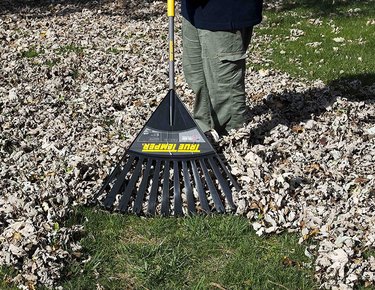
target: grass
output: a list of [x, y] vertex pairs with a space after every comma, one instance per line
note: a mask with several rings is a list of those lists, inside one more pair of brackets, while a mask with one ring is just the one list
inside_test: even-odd
[[12, 284], [11, 279], [16, 275], [15, 270], [11, 269], [13, 268], [5, 267], [0, 267], [0, 289], [9, 290], [18, 289], [13, 285]]
[[45, 63], [44, 63], [47, 67], [51, 68], [58, 64], [60, 61], [60, 60], [56, 58], [54, 59], [45, 61]]
[[122, 52], [118, 49], [114, 47], [110, 47], [112, 48], [107, 49], [107, 52], [117, 55], [121, 53]]
[[[261, 43], [254, 46], [254, 52], [270, 60], [269, 66], [289, 73], [295, 76], [311, 79], [320, 79], [327, 83], [357, 75], [366, 83], [373, 83], [375, 78], [375, 69], [373, 55], [375, 44], [375, 26], [373, 22], [375, 13], [375, 0], [351, 1], [335, 0], [322, 0], [318, 1], [308, 0], [301, 0], [297, 1], [285, 0], [285, 4], [282, 9], [266, 11], [264, 24], [256, 29]], [[260, 62], [257, 67], [263, 67], [264, 63]]]
[[372, 256], [374, 256], [375, 258], [375, 249], [367, 249], [367, 250], [363, 252], [363, 257], [367, 259], [371, 257]]
[[35, 47], [32, 47], [27, 50], [22, 52], [21, 55], [24, 58], [32, 58], [37, 57], [42, 54], [42, 52], [37, 50]]
[[145, 219], [133, 216], [118, 215], [87, 208], [79, 208], [70, 222], [75, 223], [83, 219], [87, 234], [81, 241], [85, 251], [92, 256], [91, 260], [82, 267], [77, 263], [72, 263], [69, 267], [62, 285], [64, 289], [94, 289], [96, 284], [102, 285], [105, 289], [220, 289], [220, 287], [227, 289], [312, 289], [316, 288], [312, 270], [304, 264], [311, 262], [304, 254], [304, 246], [299, 245], [296, 236], [287, 234], [265, 238], [257, 236], [245, 218], [231, 216], [195, 217], [178, 219], [174, 218], [157, 218]]
[[84, 53], [84, 47], [79, 46], [74, 44], [67, 44], [69, 45], [62, 46], [58, 49], [58, 53], [61, 54], [65, 54], [73, 52], [79, 55], [83, 55]]

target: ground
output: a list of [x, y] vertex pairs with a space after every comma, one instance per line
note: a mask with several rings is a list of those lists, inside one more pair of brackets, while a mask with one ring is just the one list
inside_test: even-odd
[[[65, 224], [75, 205], [85, 205], [99, 188], [107, 174], [167, 92], [167, 25], [163, 1], [144, 1], [142, 7], [131, 1], [124, 3], [85, 2], [79, 5], [63, 1], [50, 5], [30, 1], [28, 6], [17, 4], [2, 7], [0, 18], [1, 63], [0, 94], [0, 189], [0, 265], [11, 266], [15, 283], [31, 289], [33, 284], [51, 286], [59, 280], [67, 260], [75, 259], [74, 254], [80, 252], [79, 233], [82, 226]], [[315, 275], [319, 285], [326, 288], [349, 289], [361, 283], [367, 285], [375, 282], [375, 260], [372, 253], [375, 245], [374, 185], [375, 135], [374, 73], [367, 64], [366, 39], [346, 39], [339, 35], [329, 35], [337, 49], [350, 55], [355, 49], [344, 50], [354, 43], [364, 47], [362, 56], [358, 56], [342, 69], [319, 71], [327, 60], [323, 57], [310, 62], [309, 79], [301, 75], [309, 63], [304, 63], [303, 52], [331, 45], [319, 40], [290, 45], [304, 38], [304, 20], [287, 30], [288, 41], [281, 37], [274, 39], [268, 29], [279, 24], [271, 13], [255, 32], [248, 62], [247, 87], [250, 122], [247, 126], [232, 133], [221, 142], [224, 157], [244, 190], [234, 195], [238, 207], [236, 214], [247, 219], [258, 235], [270, 235], [287, 231], [295, 232], [306, 249], [306, 255], [314, 258]], [[183, 79], [181, 63], [180, 17], [176, 17], [177, 92], [190, 109], [194, 97]], [[316, 18], [300, 18], [319, 26], [320, 22], [339, 34], [341, 25], [329, 22], [333, 16], [323, 16]], [[363, 20], [370, 36], [375, 23], [370, 15], [364, 14]], [[352, 16], [366, 10], [366, 6], [356, 11], [353, 7], [339, 6]], [[285, 54], [296, 69], [288, 71], [284, 63], [278, 62]], [[294, 47], [303, 48], [295, 58], [288, 55]], [[281, 1], [274, 7], [268, 7], [280, 13]], [[345, 73], [346, 68], [357, 67], [358, 61], [358, 69]], [[326, 67], [335, 67], [337, 60]], [[296, 12], [289, 6], [291, 16]], [[328, 58], [333, 59], [336, 54], [330, 54]]]

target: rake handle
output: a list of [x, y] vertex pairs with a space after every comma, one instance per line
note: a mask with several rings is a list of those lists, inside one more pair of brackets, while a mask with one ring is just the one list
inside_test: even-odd
[[170, 105], [169, 120], [170, 126], [173, 126], [173, 121], [174, 99], [175, 80], [174, 61], [174, 27], [175, 5], [175, 1], [173, 0], [168, 0], [167, 5], [167, 13], [169, 20], [169, 32], [168, 36], [169, 42], [169, 79], [170, 101]]

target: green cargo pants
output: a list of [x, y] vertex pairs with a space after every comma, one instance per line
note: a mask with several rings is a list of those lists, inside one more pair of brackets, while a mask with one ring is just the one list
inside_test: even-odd
[[193, 26], [189, 21], [183, 18], [183, 66], [185, 78], [187, 82], [194, 92], [196, 96], [193, 113], [193, 117], [197, 123], [204, 132], [210, 129], [214, 129], [221, 134], [225, 134], [231, 129], [235, 129], [241, 127], [247, 121], [246, 117], [247, 113], [245, 88], [246, 52], [249, 45], [252, 33], [252, 28], [233, 31], [213, 31], [198, 29]]

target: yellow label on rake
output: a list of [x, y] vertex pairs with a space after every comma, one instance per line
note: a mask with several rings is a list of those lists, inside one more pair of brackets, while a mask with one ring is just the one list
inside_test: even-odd
[[174, 43], [172, 39], [169, 43], [169, 57], [170, 61], [174, 61]]
[[177, 144], [175, 143], [145, 143], [143, 144], [142, 145], [142, 152], [157, 153], [169, 153], [167, 152], [174, 153], [199, 153], [200, 151], [199, 146], [200, 148], [200, 144], [186, 143]]

